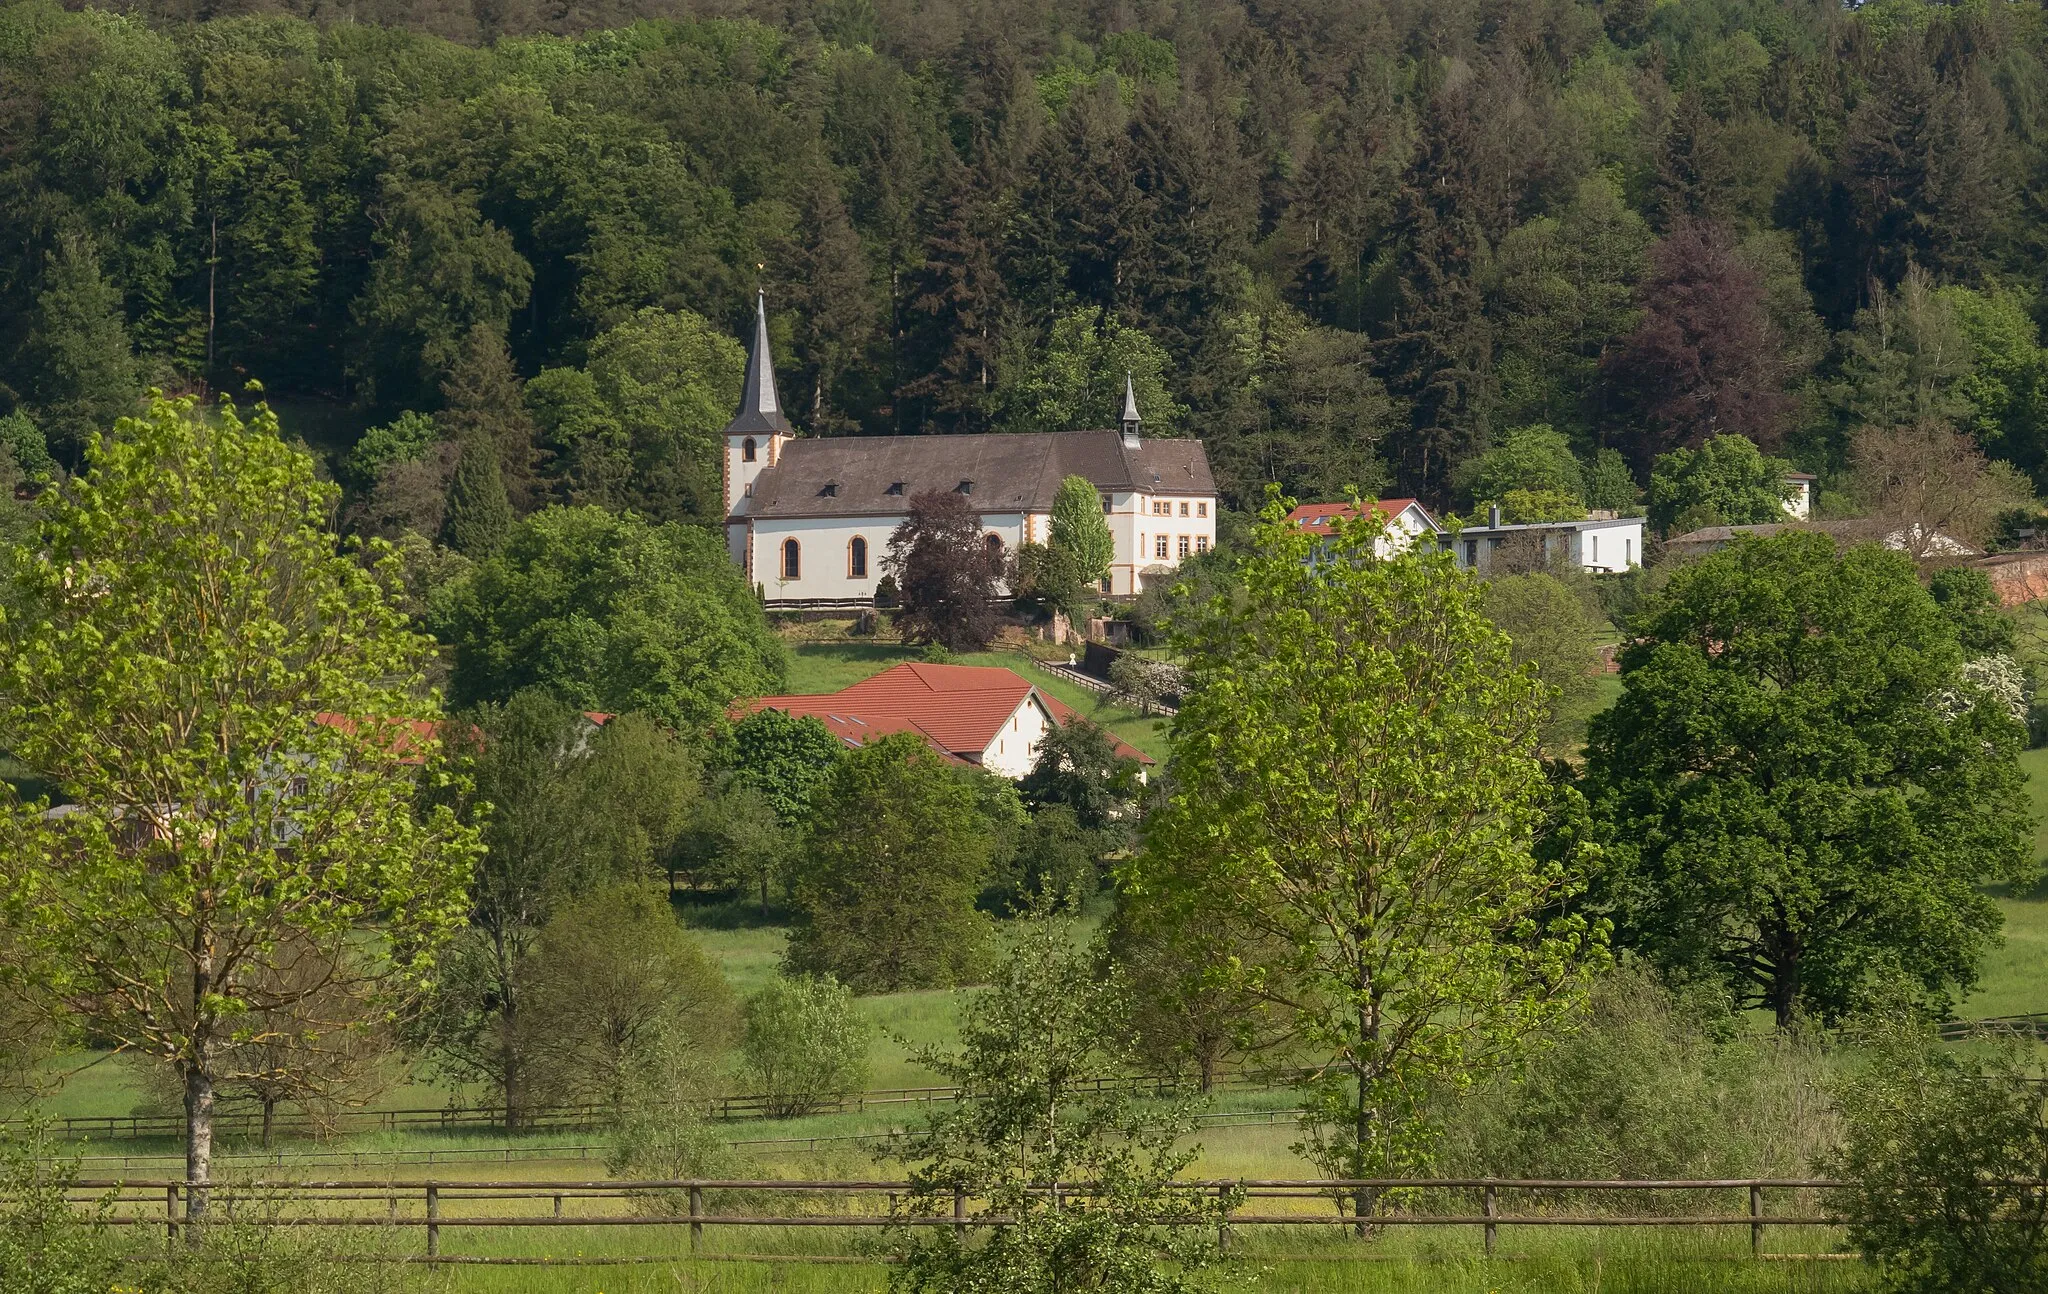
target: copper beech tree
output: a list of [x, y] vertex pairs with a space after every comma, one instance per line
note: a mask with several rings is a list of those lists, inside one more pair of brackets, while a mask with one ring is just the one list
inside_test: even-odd
[[188, 1235], [208, 1213], [216, 1090], [223, 1082], [273, 1079], [319, 1038], [364, 1026], [355, 1004], [417, 981], [461, 919], [477, 838], [446, 809], [422, 809], [421, 780], [437, 780], [436, 700], [420, 683], [428, 644], [408, 630], [388, 594], [394, 569], [341, 553], [325, 525], [336, 499], [306, 456], [284, 443], [267, 408], [245, 422], [231, 405], [201, 413], [190, 399], [158, 400], [88, 449], [85, 472], [49, 508], [37, 542], [15, 553], [16, 605], [0, 626], [0, 680], [11, 752], [57, 791], [61, 804], [13, 803], [0, 818], [0, 910], [12, 972], [38, 989], [38, 1005], [177, 1071], [185, 1102]]

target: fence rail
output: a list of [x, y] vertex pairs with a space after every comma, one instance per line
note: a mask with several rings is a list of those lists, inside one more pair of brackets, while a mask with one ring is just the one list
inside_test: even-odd
[[[521, 1107], [513, 1120], [504, 1105], [428, 1107], [331, 1111], [318, 1115], [295, 1110], [277, 1112], [271, 1120], [274, 1135], [333, 1135], [344, 1132], [453, 1131], [477, 1129], [531, 1131], [576, 1131], [601, 1126], [610, 1120], [609, 1106], [590, 1104]], [[42, 1120], [42, 1127], [57, 1136], [135, 1139], [184, 1136], [183, 1114], [64, 1116]], [[951, 1102], [960, 1096], [956, 1087], [939, 1085], [872, 1090], [819, 1101], [802, 1111], [803, 1116], [888, 1111]], [[732, 1122], [796, 1117], [788, 1113], [789, 1098], [766, 1094], [742, 1094], [714, 1098], [707, 1103], [707, 1118]], [[1091, 1094], [1114, 1089], [1161, 1094], [1175, 1089], [1180, 1081], [1167, 1076], [1110, 1076], [1081, 1081], [1077, 1089]], [[215, 1115], [215, 1136], [227, 1137], [260, 1135], [265, 1121], [257, 1110], [232, 1110]], [[1267, 1087], [1263, 1081], [1233, 1076], [1218, 1081], [1217, 1089], [1248, 1090]], [[0, 1129], [24, 1127], [24, 1120], [3, 1120]]]
[[[1009, 1215], [974, 1208], [984, 1201], [963, 1189], [946, 1198], [918, 1197], [912, 1183], [899, 1180], [684, 1179], [639, 1181], [432, 1180], [404, 1183], [340, 1180], [214, 1184], [214, 1213], [260, 1226], [423, 1230], [424, 1252], [398, 1256], [405, 1261], [534, 1263], [531, 1257], [443, 1254], [444, 1233], [557, 1228], [688, 1228], [691, 1254], [704, 1254], [706, 1228], [853, 1229], [952, 1227], [957, 1233], [1009, 1224]], [[1495, 1254], [1501, 1227], [1749, 1228], [1752, 1256], [1764, 1258], [1767, 1228], [1840, 1226], [1841, 1220], [1815, 1207], [1818, 1195], [1843, 1185], [1831, 1179], [1759, 1178], [1644, 1180], [1386, 1178], [1204, 1180], [1181, 1183], [1188, 1190], [1232, 1200], [1221, 1213], [1188, 1220], [1217, 1227], [1225, 1247], [1237, 1227], [1448, 1227], [1480, 1230], [1486, 1254]], [[181, 1233], [180, 1202], [190, 1187], [178, 1179], [101, 1178], [73, 1182], [74, 1199], [106, 1202], [114, 1225], [160, 1227], [171, 1240]], [[1633, 1206], [1621, 1211], [1556, 1210], [1547, 1203], [1560, 1197], [1617, 1195], [1687, 1195], [1686, 1212], [1664, 1212]], [[1360, 1198], [1403, 1205], [1361, 1215], [1346, 1211]], [[1767, 1212], [1773, 1191], [1782, 1203], [1789, 1192], [1800, 1212]], [[1090, 1195], [1092, 1183], [1060, 1184], [1068, 1198]], [[1503, 1196], [1531, 1197], [1521, 1212], [1503, 1211]], [[1713, 1210], [1713, 1196], [1737, 1193], [1726, 1212]], [[1439, 1211], [1417, 1206], [1416, 1191], [1435, 1198]], [[586, 1264], [580, 1256], [549, 1261], [570, 1266]], [[774, 1209], [775, 1196], [800, 1202]], [[600, 1254], [589, 1265], [621, 1260]]]

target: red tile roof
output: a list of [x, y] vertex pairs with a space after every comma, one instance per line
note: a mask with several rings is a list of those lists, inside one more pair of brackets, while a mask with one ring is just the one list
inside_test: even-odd
[[[1356, 517], [1360, 512], [1351, 502], [1298, 505], [1287, 515], [1286, 522], [1314, 529], [1327, 529], [1333, 520], [1340, 517]], [[1417, 499], [1409, 497], [1373, 501], [1368, 505], [1373, 513], [1391, 523], [1411, 506], [1418, 507], [1431, 522], [1426, 508], [1421, 508]]]
[[[766, 696], [739, 708], [745, 714], [768, 708], [817, 718], [846, 744], [857, 748], [879, 734], [909, 731], [924, 737], [934, 749], [961, 763], [977, 763], [1018, 708], [1034, 697], [1056, 724], [1064, 725], [1078, 716], [1076, 712], [1008, 668], [903, 662], [836, 693]], [[1153, 760], [1118, 740], [1118, 753], [1148, 764]]]

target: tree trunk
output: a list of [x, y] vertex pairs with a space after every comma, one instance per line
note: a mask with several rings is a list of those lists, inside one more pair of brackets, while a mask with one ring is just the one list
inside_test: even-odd
[[[1352, 1171], [1355, 1177], [1363, 1177], [1366, 1164], [1366, 1149], [1372, 1134], [1368, 1095], [1368, 1080], [1362, 1069], [1357, 1075], [1357, 1095], [1354, 1116], [1354, 1135], [1355, 1139]], [[1362, 1186], [1355, 1188], [1353, 1199], [1356, 1235], [1361, 1239], [1371, 1237], [1372, 1230], [1369, 1220], [1374, 1209], [1374, 1197], [1370, 1189]]]
[[187, 1067], [185, 1078], [186, 1148], [186, 1177], [185, 1234], [188, 1243], [198, 1243], [202, 1224], [209, 1203], [213, 1132], [214, 1092], [211, 1077], [203, 1060]]
[[1778, 1030], [1790, 1029], [1796, 1016], [1800, 984], [1800, 967], [1797, 953], [1788, 953], [1777, 960], [1774, 977], [1770, 987], [1770, 999]]

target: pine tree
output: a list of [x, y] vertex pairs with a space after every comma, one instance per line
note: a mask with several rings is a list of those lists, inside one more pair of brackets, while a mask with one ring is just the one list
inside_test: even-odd
[[996, 221], [986, 167], [971, 168], [952, 155], [941, 162], [938, 179], [925, 203], [920, 222], [927, 230], [923, 263], [909, 276], [909, 364], [918, 375], [899, 388], [899, 397], [916, 411], [905, 427], [924, 424], [945, 432], [984, 430], [994, 381], [994, 363], [1000, 336], [997, 326], [1005, 289], [997, 261]]
[[75, 468], [88, 444], [135, 404], [139, 377], [126, 330], [119, 291], [102, 273], [97, 252], [89, 237], [69, 234], [46, 257], [41, 289], [36, 298], [24, 349], [24, 385], [36, 419], [67, 463]]
[[880, 322], [864, 247], [848, 216], [832, 169], [819, 161], [800, 185], [797, 243], [789, 251], [790, 280], [787, 287], [787, 306], [795, 320], [796, 379], [809, 408], [803, 420], [813, 434], [851, 431], [856, 425], [836, 400], [842, 380], [869, 367], [862, 363]]
[[501, 491], [516, 512], [530, 511], [541, 502], [537, 429], [525, 403], [522, 385], [515, 371], [501, 331], [481, 322], [470, 329], [456, 360], [441, 388], [447, 406], [435, 417], [447, 438], [466, 445], [476, 438], [497, 447]]
[[473, 434], [464, 441], [449, 492], [443, 538], [453, 549], [480, 560], [495, 553], [508, 537], [515, 519], [507, 494], [495, 443], [483, 436]]

